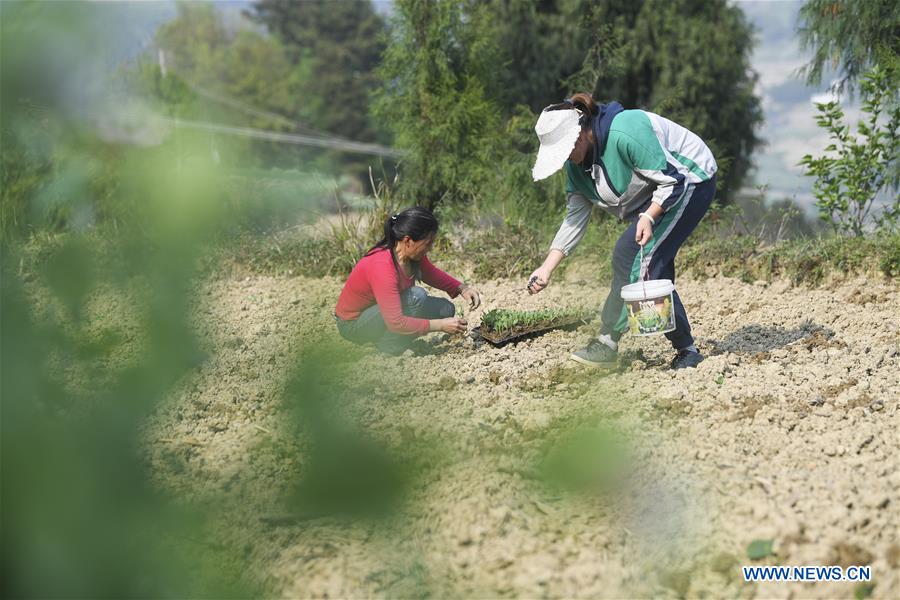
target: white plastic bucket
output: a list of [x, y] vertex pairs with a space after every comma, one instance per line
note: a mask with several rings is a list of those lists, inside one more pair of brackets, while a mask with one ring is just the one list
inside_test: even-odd
[[628, 319], [629, 331], [633, 334], [643, 336], [661, 334], [675, 330], [674, 300], [673, 295], [676, 287], [670, 279], [640, 281], [624, 286], [621, 290], [621, 296], [624, 301]]

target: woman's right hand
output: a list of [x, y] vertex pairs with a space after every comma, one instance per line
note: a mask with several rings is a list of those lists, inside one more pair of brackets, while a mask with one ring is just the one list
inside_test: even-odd
[[457, 334], [466, 333], [467, 329], [467, 319], [456, 317], [452, 317], [448, 318], [436, 320], [439, 326], [439, 330], [449, 334]]
[[526, 288], [531, 295], [538, 293], [544, 289], [549, 285], [551, 275], [550, 271], [542, 266], [533, 272], [529, 278], [526, 287]]

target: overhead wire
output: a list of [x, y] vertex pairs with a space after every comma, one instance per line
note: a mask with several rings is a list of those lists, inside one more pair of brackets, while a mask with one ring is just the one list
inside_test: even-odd
[[224, 94], [210, 91], [191, 81], [173, 69], [173, 61], [164, 62], [168, 51], [160, 49], [160, 62], [168, 66], [166, 70], [174, 73], [197, 95], [253, 116], [267, 118], [293, 128], [297, 133], [287, 133], [248, 127], [241, 127], [216, 123], [159, 117], [170, 122], [176, 126], [182, 126], [199, 130], [293, 144], [327, 148], [390, 157], [400, 157], [403, 153], [393, 148], [374, 143], [360, 142], [308, 127], [283, 115], [255, 107]]
[[352, 152], [391, 157], [399, 157], [403, 154], [398, 150], [375, 144], [351, 141], [335, 137], [331, 138], [324, 138], [301, 134], [283, 133], [247, 127], [242, 127], [156, 115], [157, 119], [170, 124], [176, 127], [245, 137], [292, 144], [327, 148]]

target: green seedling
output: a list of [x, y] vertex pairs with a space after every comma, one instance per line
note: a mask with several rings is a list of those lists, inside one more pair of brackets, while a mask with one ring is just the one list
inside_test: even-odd
[[545, 309], [533, 311], [518, 311], [502, 309], [492, 309], [482, 316], [482, 327], [487, 331], [494, 334], [505, 334], [517, 330], [528, 329], [551, 326], [564, 321], [569, 321], [574, 318], [583, 317], [587, 315], [586, 311], [579, 309]]

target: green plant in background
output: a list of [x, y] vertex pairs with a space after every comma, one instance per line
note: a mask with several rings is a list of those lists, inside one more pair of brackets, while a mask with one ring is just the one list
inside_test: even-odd
[[[321, 123], [317, 128], [344, 135], [345, 131], [331, 130], [338, 111], [333, 110], [334, 90], [323, 91], [320, 65], [306, 52], [276, 35], [267, 35], [250, 20], [226, 20], [218, 7], [203, 3], [177, 3], [177, 16], [156, 29], [152, 46], [122, 73], [125, 79], [155, 104], [156, 110], [175, 117], [261, 129], [274, 132], [309, 132], [311, 125]], [[210, 144], [226, 165], [242, 160], [257, 165], [310, 169], [333, 171], [333, 156], [320, 160], [324, 153], [321, 149], [249, 139], [222, 145], [211, 135]], [[371, 138], [364, 108], [339, 118], [345, 127], [364, 126], [353, 139]], [[309, 15], [319, 4], [307, 3], [307, 10], [293, 12], [298, 15]], [[330, 72], [339, 78], [348, 76], [329, 64]], [[350, 102], [345, 97], [339, 103]]]
[[486, 87], [497, 67], [494, 41], [485, 29], [487, 22], [477, 4], [457, 1], [400, 0], [394, 4], [390, 41], [379, 70], [384, 84], [375, 94], [375, 113], [393, 129], [395, 145], [407, 153], [400, 191], [407, 202], [419, 203], [433, 209], [442, 202], [462, 202], [469, 199], [493, 173], [496, 146], [493, 142], [502, 127], [502, 122]]
[[[712, 145], [721, 167], [730, 162], [728, 173], [720, 169], [724, 196], [739, 188], [758, 140], [752, 132], [762, 117], [749, 60], [753, 34], [740, 8], [721, 0], [699, 3], [682, 0], [660, 7], [658, 3], [572, 0], [537, 5], [527, 0], [472, 2], [464, 0], [404, 0], [395, 4], [392, 31], [380, 72], [384, 85], [377, 93], [376, 113], [394, 131], [395, 145], [407, 151], [401, 182], [403, 196], [429, 205], [477, 202], [484, 206], [539, 212], [547, 208], [546, 198], [563, 200], [561, 177], [537, 186], [529, 176], [536, 146], [533, 130], [537, 110], [579, 89], [596, 92], [598, 101], [621, 100], [627, 108], [648, 107], [689, 127]], [[691, 34], [681, 32], [684, 19], [692, 20]]]
[[[900, 145], [900, 104], [886, 105], [892, 91], [889, 83], [897, 78], [881, 67], [876, 67], [862, 77], [863, 112], [868, 117], [858, 122], [857, 129], [861, 137], [851, 134], [849, 125], [844, 123], [844, 113], [838, 102], [818, 103], [817, 124], [828, 132], [832, 142], [826, 149], [827, 154], [817, 157], [807, 154], [799, 164], [805, 168], [805, 174], [814, 177], [813, 191], [821, 218], [829, 222], [836, 232], [862, 236], [870, 223], [883, 230], [896, 232], [900, 215], [900, 198], [897, 194], [897, 183], [893, 175]], [[886, 194], [885, 205], [879, 209], [877, 203], [882, 192]]]
[[398, 208], [392, 187], [382, 178], [377, 184], [370, 167], [369, 178], [372, 193], [370, 205], [354, 213], [347, 211], [338, 197], [337, 201], [339, 212], [337, 221], [328, 221], [328, 227], [330, 231], [329, 240], [339, 273], [348, 273], [359, 260], [376, 242], [384, 236], [384, 223]]
[[289, 60], [295, 67], [301, 67], [309, 74], [303, 79], [302, 102], [296, 96], [289, 98], [286, 110], [302, 111], [303, 121], [314, 123], [315, 127], [346, 138], [366, 142], [376, 141], [379, 130], [384, 126], [370, 115], [367, 93], [378, 84], [376, 70], [385, 45], [386, 24], [383, 17], [370, 2], [334, 2], [330, 0], [305, 0], [300, 11], [294, 0], [257, 0], [247, 12], [255, 21], [264, 25], [282, 45]]
[[696, 231], [691, 237], [692, 242], [712, 235], [719, 238], [739, 236], [748, 236], [757, 240], [761, 243], [778, 243], [784, 240], [812, 236], [823, 228], [824, 224], [814, 217], [807, 218], [804, 211], [793, 199], [785, 197], [777, 200], [767, 198], [768, 186], [762, 185], [756, 187], [756, 193], [738, 195], [731, 204], [723, 204], [716, 200]]

